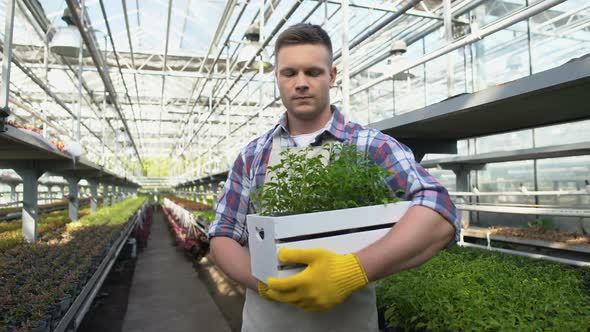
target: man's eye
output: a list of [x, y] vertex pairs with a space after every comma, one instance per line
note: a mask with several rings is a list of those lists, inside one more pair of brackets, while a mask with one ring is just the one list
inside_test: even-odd
[[283, 70], [282, 75], [288, 77], [294, 76], [295, 72], [293, 71], [287, 70], [289, 71], [284, 71]]
[[308, 71], [307, 70], [307, 75], [309, 76], [316, 77], [321, 75], [322, 73], [322, 71], [318, 69], [313, 69]]

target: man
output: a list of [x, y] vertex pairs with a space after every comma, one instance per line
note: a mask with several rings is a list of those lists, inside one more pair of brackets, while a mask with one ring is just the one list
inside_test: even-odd
[[[454, 244], [460, 228], [456, 210], [445, 189], [416, 162], [411, 151], [394, 139], [377, 131], [346, 121], [338, 109], [330, 104], [329, 90], [336, 80], [336, 68], [332, 63], [332, 45], [329, 37], [321, 27], [308, 24], [297, 24], [287, 29], [278, 37], [275, 45], [276, 65], [275, 73], [282, 101], [286, 109], [279, 123], [268, 132], [253, 141], [241, 152], [229, 174], [217, 207], [217, 216], [210, 229], [212, 255], [218, 266], [230, 277], [247, 287], [246, 302], [244, 306], [242, 331], [254, 332], [269, 331], [377, 331], [377, 317], [373, 281], [422, 264], [444, 247]], [[411, 201], [412, 205], [398, 223], [381, 240], [354, 254], [342, 255], [321, 249], [302, 250], [282, 249], [278, 254], [282, 262], [307, 264], [307, 269], [291, 277], [258, 281], [251, 274], [247, 244], [246, 215], [255, 212], [249, 195], [264, 182], [269, 164], [275, 164], [281, 149], [302, 146], [320, 147], [328, 141], [348, 142], [367, 152], [369, 157], [378, 164], [394, 172], [387, 182], [393, 191], [403, 189], [407, 200]]]

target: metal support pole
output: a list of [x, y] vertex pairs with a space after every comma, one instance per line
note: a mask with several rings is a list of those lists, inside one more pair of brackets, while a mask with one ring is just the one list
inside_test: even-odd
[[343, 112], [349, 115], [351, 114], [350, 105], [350, 80], [349, 47], [349, 0], [342, 0], [341, 4], [342, 10], [342, 65], [343, 69], [342, 90], [342, 102]]
[[14, 184], [12, 185], [10, 185], [11, 191], [10, 200], [11, 198], [11, 204], [12, 202], [16, 202], [19, 200], [17, 199], [16, 186], [18, 185]]
[[[6, 118], [10, 115], [9, 102], [9, 96], [10, 76], [12, 57], [12, 42], [14, 22], [14, 14], [15, 0], [7, 0], [6, 4], [4, 37], [2, 71], [2, 83], [0, 89], [0, 132], [5, 132], [6, 130], [5, 124]], [[24, 221], [23, 226], [24, 228]]]
[[[82, 64], [83, 60], [83, 56], [84, 42], [82, 38], [80, 38], [80, 42], [78, 56], [78, 60], [79, 64], [78, 69], [78, 107], [77, 111], [76, 134], [76, 140], [80, 143], [81, 134], [81, 130], [80, 126], [81, 122], [82, 102], [82, 86], [83, 74], [82, 76], [83, 69]], [[80, 15], [80, 21], [83, 29], [86, 30], [85, 23], [85, 0], [81, 0]]]
[[[456, 191], [466, 192], [470, 191], [469, 176], [470, 172], [469, 168], [461, 167], [460, 166], [451, 170], [455, 173], [456, 179]], [[461, 211], [461, 218], [462, 226], [465, 228], [469, 227], [470, 223], [470, 211]], [[457, 204], [462, 204], [466, 203], [462, 197], [457, 198]]]
[[[452, 15], [451, 0], [444, 0], [443, 4], [444, 14], [444, 24], [446, 41], [450, 44], [453, 42], [452, 27]], [[447, 94], [449, 98], [453, 95], [454, 87], [454, 56], [453, 52], [450, 52], [446, 55], [447, 59]]]
[[14, 170], [19, 174], [23, 181], [23, 197], [22, 220], [22, 234], [26, 242], [31, 243], [35, 242], [37, 239], [38, 223], [37, 225], [38, 215], [38, 179], [43, 173], [38, 169], [18, 169]]
[[[230, 113], [231, 111], [231, 100], [228, 98], [226, 98], [226, 109], [227, 115], [226, 113], [227, 136], [229, 137], [231, 134]], [[226, 84], [229, 85], [230, 79], [230, 64], [229, 49], [229, 45], [226, 45], [227, 50], [226, 55], [226, 65], [225, 69], [226, 73]], [[262, 25], [260, 29], [261, 31], [262, 29]]]
[[79, 198], [78, 199], [79, 194], [78, 183], [80, 178], [73, 176], [64, 177], [68, 183], [69, 192], [68, 197], [68, 201], [69, 217], [72, 222], [78, 220]]
[[[49, 34], [45, 32], [44, 39], [44, 82], [48, 87], [49, 85], [48, 73], [49, 71]], [[44, 106], [41, 110], [43, 117], [43, 125], [42, 129], [43, 133], [43, 137], [48, 138], [48, 134], [46, 126], [48, 121], [47, 116], [48, 111]], [[46, 104], [49, 102], [50, 96], [46, 95], [44, 99]]]
[[109, 185], [105, 183], [103, 183], [103, 208], [108, 207], [109, 205], [109, 195], [110, 197], [109, 190]]
[[[107, 107], [107, 89], [105, 88], [103, 92], [103, 100], [102, 107], [103, 105], [102, 114], [101, 127], [102, 153], [101, 157], [102, 159], [101, 166], [105, 167], [106, 159], [106, 155], [105, 151], [106, 145], [106, 139], [105, 134], [106, 136], [105, 126]], [[104, 57], [105, 61], [104, 62], [103, 70], [107, 75], [108, 71], [107, 50], [107, 37], [105, 34], [104, 39]]]
[[98, 195], [97, 191], [98, 183], [96, 180], [90, 180], [88, 181], [90, 190], [91, 198], [91, 213], [95, 213], [97, 211], [98, 203]]
[[111, 205], [115, 205], [118, 201], [117, 200], [117, 193], [118, 185], [117, 187], [114, 183], [112, 186], [112, 188]]

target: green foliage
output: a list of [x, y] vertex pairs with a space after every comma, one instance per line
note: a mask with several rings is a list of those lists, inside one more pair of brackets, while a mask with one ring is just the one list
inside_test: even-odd
[[548, 218], [541, 218], [528, 222], [529, 227], [534, 228], [544, 229], [546, 230], [555, 228], [554, 227], [552, 219]]
[[[31, 331], [38, 321], [47, 319], [54, 315], [54, 319], [59, 319], [71, 301], [67, 301], [63, 310], [57, 311], [56, 306], [61, 306], [65, 298], [75, 299], [92, 276], [111, 248], [113, 241], [120, 237], [126, 223], [142, 204], [145, 198], [136, 197], [100, 210], [94, 214], [88, 215], [75, 222], [67, 223], [65, 227], [61, 227], [54, 235], [30, 244], [26, 243], [0, 253], [0, 327], [0, 331]], [[56, 221], [68, 219], [64, 216], [54, 215]]]
[[377, 283], [378, 307], [384, 311], [389, 326], [399, 327], [409, 330], [445, 331], [590, 331], [590, 295], [588, 290], [590, 286], [590, 268], [573, 268], [566, 265], [494, 252], [456, 247], [441, 253], [422, 266], [385, 279]]
[[[24, 243], [22, 232], [22, 220], [18, 219], [10, 222], [0, 224], [0, 253]], [[38, 229], [37, 232], [39, 238], [43, 238], [46, 234], [60, 229], [69, 222], [68, 210], [59, 210], [46, 213], [44, 213], [39, 216], [37, 225]], [[82, 218], [90, 213], [90, 207], [79, 209], [79, 217]]]
[[206, 205], [214, 207], [214, 199], [212, 197], [208, 196], [206, 199]]
[[329, 153], [329, 159], [321, 154], [307, 159], [306, 154], [311, 148], [294, 151], [288, 149], [281, 152], [282, 161], [274, 166], [269, 166], [267, 171], [273, 172], [275, 176], [255, 191], [252, 198], [260, 215], [282, 215], [307, 213], [391, 203], [401, 200], [393, 196], [385, 181], [392, 173], [369, 160], [364, 153], [358, 152], [356, 146], [348, 144], [336, 144], [324, 147], [325, 152]]
[[171, 158], [143, 158], [144, 170], [147, 177], [166, 177], [170, 175], [171, 163]]
[[202, 211], [192, 211], [195, 216], [199, 218], [201, 218], [208, 222], [212, 222], [214, 219], [216, 214], [215, 210], [206, 210]]

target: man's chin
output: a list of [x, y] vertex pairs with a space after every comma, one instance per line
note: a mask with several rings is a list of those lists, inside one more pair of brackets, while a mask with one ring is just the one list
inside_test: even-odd
[[318, 117], [321, 113], [321, 112], [314, 108], [310, 107], [297, 107], [293, 109], [291, 109], [290, 113], [296, 118], [302, 120], [312, 120]]
[[322, 112], [314, 105], [294, 105], [289, 111], [292, 115], [299, 119], [304, 120], [311, 120], [317, 118]]

